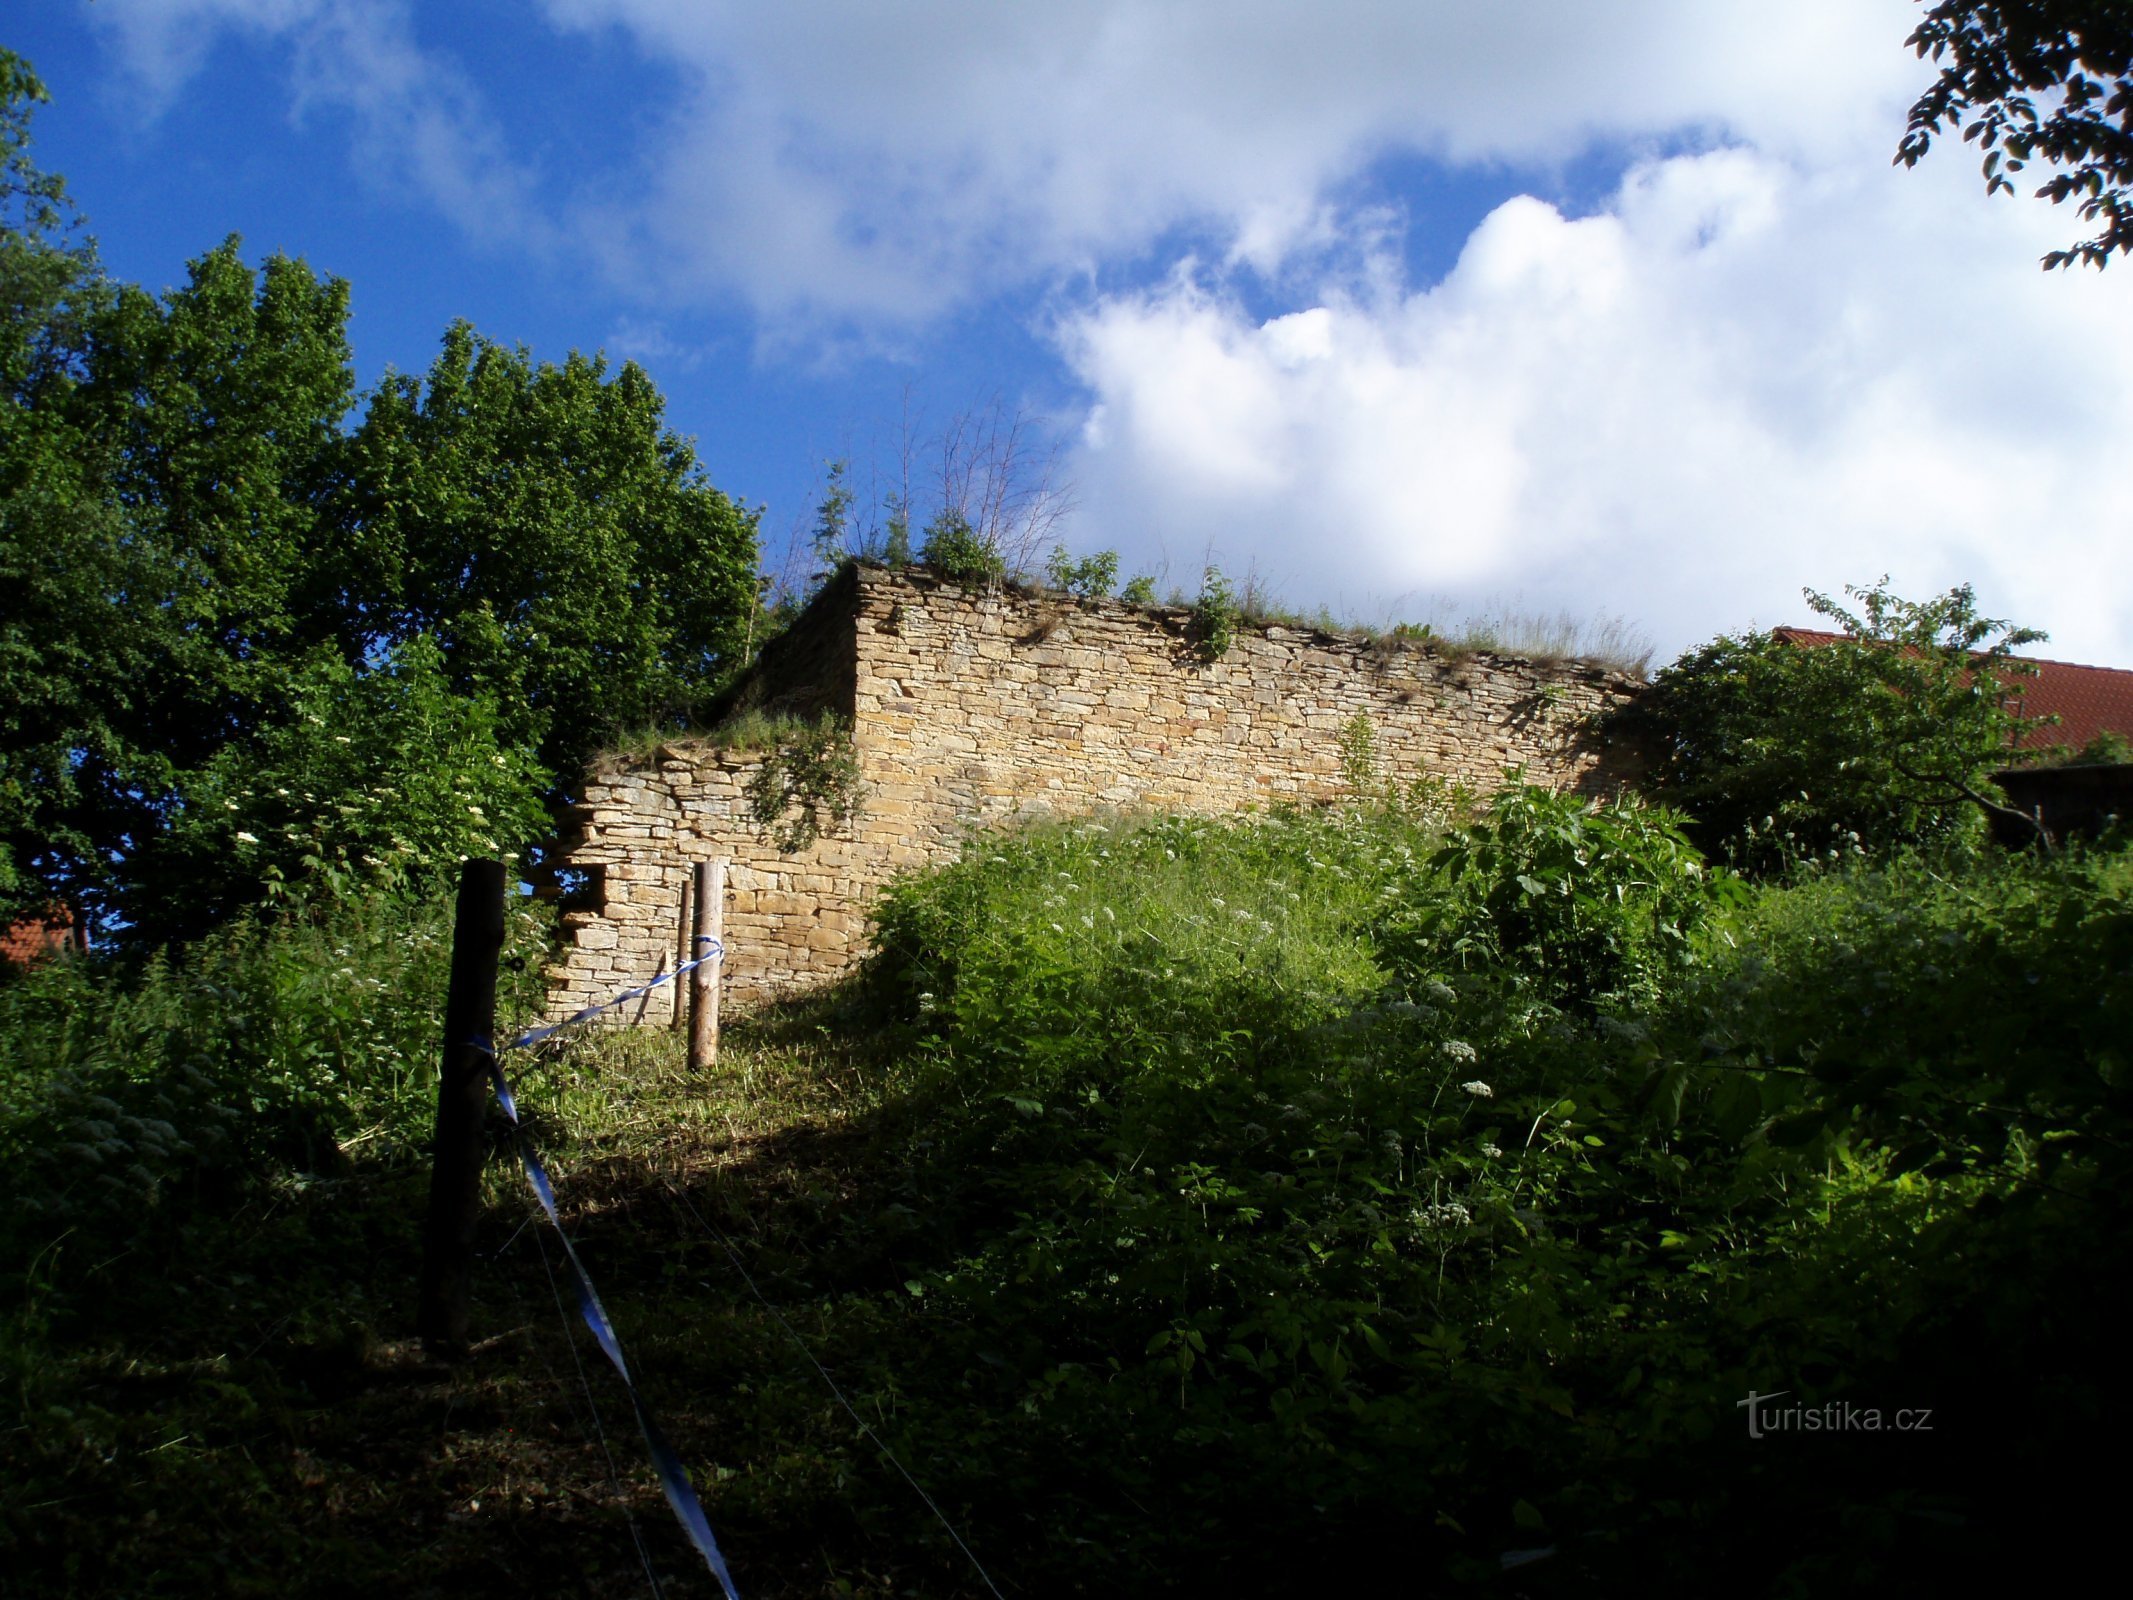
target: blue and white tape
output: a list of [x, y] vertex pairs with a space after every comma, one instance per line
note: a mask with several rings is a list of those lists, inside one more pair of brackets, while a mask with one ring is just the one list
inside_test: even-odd
[[[524, 1130], [512, 1091], [489, 1041], [475, 1038], [467, 1043], [483, 1055], [500, 1104], [510, 1122], [527, 1180], [556, 1232], [575, 1279], [581, 1315], [627, 1391], [667, 1502], [721, 1587], [727, 1600], [738, 1600], [738, 1593], [697, 1495], [678, 1456], [647, 1409], [630, 1372], [611, 1320], [560, 1219], [552, 1183]], [[504, 1051], [519, 1048], [607, 1009], [620, 1001], [583, 1012], [563, 1023], [532, 1032], [504, 1046]], [[724, 953], [715, 947], [700, 959], [621, 998], [625, 1001]]]
[[617, 1009], [706, 964], [721, 961], [725, 953], [721, 940], [705, 935], [698, 943], [710, 947], [695, 959], [680, 965], [673, 971], [656, 977], [648, 983], [624, 992], [608, 1002], [584, 1009], [559, 1022], [528, 1031], [502, 1046], [504, 1051], [524, 1048], [554, 1035], [567, 1028], [592, 1019], [608, 1011]]

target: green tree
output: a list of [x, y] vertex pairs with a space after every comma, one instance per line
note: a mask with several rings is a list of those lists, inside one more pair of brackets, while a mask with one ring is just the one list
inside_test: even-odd
[[331, 593], [319, 574], [316, 503], [328, 477], [352, 391], [345, 338], [346, 286], [277, 256], [255, 277], [232, 239], [192, 264], [186, 285], [159, 299], [131, 287], [97, 293], [77, 320], [44, 313], [45, 362], [32, 427], [9, 447], [0, 574], [12, 597], [4, 643], [12, 702], [0, 734], [8, 826], [22, 900], [62, 895], [99, 918], [155, 922], [144, 895], [195, 908], [198, 898], [148, 884], [163, 836], [182, 812], [185, 777], [263, 726], [283, 697], [288, 666], [334, 627], [319, 603]]
[[426, 380], [390, 375], [378, 388], [342, 459], [333, 533], [343, 600], [336, 615], [347, 654], [428, 634], [439, 642], [456, 688], [494, 695], [505, 739], [527, 747], [566, 781], [613, 730], [685, 716], [738, 663], [755, 589], [757, 514], [736, 505], [706, 480], [690, 443], [665, 426], [663, 398], [643, 370], [630, 362], [610, 377], [603, 361], [574, 354], [560, 365], [533, 363], [526, 351], [490, 342], [463, 323], [452, 326]]
[[811, 579], [810, 589], [818, 588], [837, 572], [849, 556], [851, 513], [855, 498], [848, 479], [849, 463], [842, 458], [827, 463], [825, 492], [817, 507], [817, 518], [813, 536], [816, 570]]
[[1644, 744], [1650, 763], [1646, 789], [1694, 818], [1693, 832], [1707, 852], [1762, 870], [1804, 855], [1859, 849], [1874, 851], [1951, 834], [1974, 824], [1977, 808], [1996, 805], [1989, 774], [2009, 761], [2022, 690], [2035, 670], [2010, 653], [2045, 636], [1980, 614], [1968, 585], [1921, 603], [1894, 597], [1883, 583], [1848, 591], [1856, 610], [1808, 590], [1809, 604], [1844, 630], [1828, 643], [1797, 643], [1773, 631], [1720, 637], [1661, 671], [1650, 688], [1611, 719], [1613, 727]]
[[2080, 263], [2103, 267], [2113, 252], [2133, 250], [2133, 7], [2121, 0], [1943, 0], [1931, 7], [1906, 42], [1939, 66], [1938, 76], [1912, 107], [1896, 161], [1914, 167], [1939, 133], [1960, 131], [1963, 141], [1978, 145], [1988, 192], [2014, 193], [2014, 176], [2036, 161], [2056, 170], [2034, 193], [2057, 204], [2076, 198], [2083, 223], [2101, 223], [2098, 234], [2042, 258], [2046, 270]]
[[56, 898], [81, 899], [82, 864], [95, 858], [96, 819], [113, 791], [111, 775], [128, 764], [122, 732], [135, 686], [156, 665], [157, 653], [136, 649], [137, 630], [111, 631], [109, 598], [143, 587], [145, 553], [123, 541], [78, 404], [92, 324], [108, 307], [111, 294], [60, 177], [39, 171], [30, 154], [32, 116], [48, 93], [25, 61], [0, 49], [0, 591], [8, 598], [0, 610], [0, 917]]
[[[681, 715], [739, 664], [755, 594], [756, 518], [711, 487], [643, 370], [576, 356], [549, 366], [455, 324], [426, 380], [388, 375], [355, 427], [346, 284], [279, 255], [253, 270], [234, 237], [191, 264], [185, 285], [160, 297], [105, 281], [59, 181], [30, 160], [30, 118], [46, 91], [19, 57], [0, 51], [0, 592], [0, 912], [63, 896], [106, 925], [180, 938], [280, 883], [524, 842], [532, 801], [572, 777], [608, 731]], [[453, 830], [429, 815], [437, 775], [479, 772], [466, 800], [495, 825]], [[365, 808], [396, 796], [402, 806], [391, 833]], [[283, 789], [316, 799], [276, 810]]]

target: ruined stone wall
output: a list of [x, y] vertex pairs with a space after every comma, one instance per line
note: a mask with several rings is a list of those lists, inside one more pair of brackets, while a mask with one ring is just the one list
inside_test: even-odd
[[[587, 907], [565, 914], [566, 948], [553, 976], [553, 1009], [560, 1015], [649, 978], [677, 959], [681, 887], [696, 860], [730, 856], [727, 992], [743, 1003], [794, 991], [845, 972], [865, 951], [867, 908], [896, 870], [949, 857], [971, 827], [1103, 809], [1226, 812], [1256, 805], [1326, 802], [1344, 793], [1342, 730], [1367, 717], [1380, 773], [1403, 781], [1426, 775], [1488, 791], [1516, 766], [1532, 781], [1596, 792], [1620, 783], [1622, 767], [1580, 731], [1590, 714], [1636, 691], [1632, 679], [1584, 665], [1366, 643], [1305, 628], [1245, 628], [1221, 661], [1202, 662], [1194, 651], [1189, 612], [1012, 592], [972, 593], [920, 573], [853, 568], [819, 599], [786, 649], [731, 698], [735, 706], [815, 705], [849, 713], [867, 795], [850, 828], [795, 855], [780, 854], [750, 820], [744, 789], [761, 755], [684, 742], [598, 772], [587, 782], [567, 865], [595, 876]], [[654, 999], [645, 1020], [664, 1020], [669, 1002]]]
[[[578, 836], [568, 849], [568, 867], [591, 877], [582, 908], [564, 910], [562, 958], [550, 971], [550, 1014], [567, 1015], [672, 969], [683, 959], [682, 894], [697, 861], [731, 857], [725, 922], [727, 994], [742, 1003], [796, 991], [846, 971], [862, 949], [866, 906], [884, 876], [851, 839], [825, 839], [795, 855], [782, 854], [751, 823], [745, 788], [762, 755], [682, 742], [645, 759], [612, 767], [589, 778], [582, 798]], [[660, 1024], [672, 1018], [671, 989], [663, 989], [615, 1020]]]

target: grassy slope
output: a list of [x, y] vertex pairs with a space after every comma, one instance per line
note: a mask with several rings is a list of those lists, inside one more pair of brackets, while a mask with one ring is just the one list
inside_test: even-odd
[[[1580, 1020], [1454, 961], [1403, 917], [1430, 871], [1403, 830], [1355, 822], [1249, 833], [1174, 824], [1124, 840], [1089, 830], [1040, 835], [906, 900], [890, 993], [814, 1003], [736, 1027], [714, 1082], [685, 1082], [668, 1036], [602, 1037], [519, 1073], [581, 1250], [750, 1595], [979, 1593], [967, 1564], [746, 1288], [691, 1206], [729, 1233], [758, 1283], [1015, 1593], [1265, 1591], [1326, 1574], [1349, 1530], [1389, 1529], [1421, 1586], [1435, 1573], [1531, 1593], [1695, 1588], [1754, 1548], [1756, 1593], [1902, 1582], [1951, 1557], [2050, 1561], [2061, 1547], [1981, 1520], [2064, 1500], [2061, 1449], [2090, 1426], [2101, 1400], [2123, 1211], [2079, 1152], [2108, 1138], [2052, 1064], [2118, 1073], [2128, 879], [2121, 863], [2074, 886], [2002, 868], [1845, 874], [1758, 899], [1704, 937], [1717, 959], [1671, 985], [1683, 1013]], [[244, 1081], [383, 1075], [246, 1112], [252, 1182], [217, 1189], [217, 1162], [169, 1159], [159, 1209], [130, 1218], [89, 1207], [16, 1229], [41, 1252], [9, 1281], [2, 1594], [643, 1593], [639, 1539], [674, 1594], [712, 1592], [661, 1504], [618, 1391], [553, 1298], [523, 1185], [499, 1162], [475, 1319], [491, 1342], [460, 1369], [429, 1366], [408, 1341], [420, 1196], [418, 1060], [432, 1019], [381, 1022], [384, 998], [339, 1011], [309, 990], [330, 951], [297, 943], [272, 984], [234, 969], [133, 1019], [129, 1050], [146, 1059], [191, 1026], [201, 1053], [262, 1035]], [[1931, 1058], [1947, 1082], [2037, 1097], [2076, 1158], [2039, 1157], [2040, 1130], [1940, 1129], [1933, 1163], [1898, 1177], [1858, 1128], [1798, 1130], [1827, 1183], [1776, 1150], [1741, 1169], [1729, 1090], [1837, 1058]], [[1899, 1404], [1930, 1396], [1960, 1431], [1930, 1463], [1881, 1439], [1837, 1453], [1798, 1439], [1746, 1454], [1727, 1405], [1764, 1371], [1775, 1386]], [[1258, 1270], [1333, 1288], [1365, 1274], [1384, 1353], [1339, 1330], [1284, 1357], [1220, 1286]], [[39, 1130], [24, 1041], [101, 1069], [82, 1021], [35, 1013], [8, 990], [12, 1128]], [[402, 992], [434, 981], [434, 927], [388, 938], [396, 954], [334, 944], [350, 975]], [[1360, 1218], [1456, 1201], [1473, 1224], [1411, 1223], [1380, 1251]], [[1568, 1552], [1498, 1581], [1496, 1551], [1553, 1545]], [[1367, 926], [1407, 960], [1405, 999], [1393, 999]], [[1949, 1122], [1933, 1099], [1896, 1103], [1888, 1127]], [[1197, 1364], [1148, 1335], [1205, 1327]], [[578, 1363], [586, 1364], [616, 1471], [593, 1433]], [[1498, 1093], [1484, 1102], [1456, 1085], [1484, 1072]], [[1216, 1179], [1265, 1196], [1208, 1201]], [[1686, 1108], [1655, 1130], [1652, 1093]], [[9, 1170], [44, 1172], [18, 1137]], [[342, 1154], [302, 1153], [326, 1126]], [[1881, 1115], [1860, 1088], [1844, 1118]]]

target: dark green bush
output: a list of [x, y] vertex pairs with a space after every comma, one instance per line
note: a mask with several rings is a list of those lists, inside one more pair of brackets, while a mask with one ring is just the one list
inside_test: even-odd
[[[1383, 812], [1058, 830], [977, 846], [962, 864], [891, 891], [877, 976], [923, 1061], [899, 1140], [898, 1230], [864, 1205], [840, 1221], [850, 1242], [894, 1236], [893, 1272], [931, 1312], [927, 1368], [956, 1384], [903, 1381], [905, 1438], [929, 1459], [969, 1461], [966, 1504], [1047, 1503], [1073, 1536], [1031, 1531], [1026, 1573], [1190, 1572], [1248, 1589], [1402, 1561], [1437, 1578], [1487, 1576], [1507, 1549], [1553, 1549], [1542, 1578], [1564, 1589], [1704, 1593], [1746, 1539], [1764, 1554], [1757, 1593], [1944, 1576], [2020, 1559], [2019, 1522], [2002, 1522], [1994, 1459], [2022, 1459], [2034, 1476], [2011, 1501], [2078, 1493], [2054, 1457], [2106, 1398], [2099, 1260], [2123, 1264], [2123, 1160], [2133, 879], [2121, 859], [1904, 861], [1751, 890], [1703, 867], [1667, 813], [1514, 790], [1447, 837]], [[1917, 1445], [1893, 1478], [1874, 1453], [1743, 1453], [1740, 1399], [1749, 1392], [1949, 1409], [1949, 1431]], [[2066, 1388], [2052, 1342], [2096, 1367]]]
[[[240, 925], [190, 947], [131, 962], [97, 957], [53, 960], [0, 981], [0, 1169], [6, 1197], [0, 1234], [32, 1252], [71, 1230], [82, 1238], [141, 1238], [182, 1222], [201, 1204], [225, 1205], [254, 1185], [294, 1175], [328, 1178], [347, 1168], [350, 1149], [388, 1160], [425, 1149], [434, 1099], [450, 935], [450, 902], [372, 897], [341, 902], [319, 917]], [[528, 901], [513, 904], [506, 1013], [529, 1014], [537, 1007], [537, 955], [546, 937], [546, 917]]]
[[943, 510], [926, 529], [920, 560], [940, 577], [969, 586], [980, 587], [998, 583], [1005, 577], [1005, 564], [998, 550], [960, 512], [952, 509]]
[[1715, 907], [1740, 893], [1730, 875], [1708, 869], [1671, 812], [1624, 796], [1597, 803], [1523, 784], [1501, 790], [1479, 818], [1450, 832], [1400, 904], [1378, 924], [1379, 938], [1394, 969], [1414, 979], [1452, 970], [1499, 976], [1532, 985], [1553, 1002], [1591, 1008], [1651, 999], [1693, 959], [1696, 935]]
[[1997, 799], [1988, 775], [2009, 760], [2022, 690], [2034, 669], [2011, 652], [2043, 635], [1980, 614], [1967, 585], [1923, 603], [1891, 595], [1884, 584], [1850, 591], [1857, 612], [1810, 591], [1808, 601], [1843, 632], [1828, 643], [1799, 643], [1777, 633], [1722, 636], [1664, 669], [1648, 689], [1609, 718], [1613, 731], [1639, 742], [1650, 757], [1647, 791], [1688, 814], [1698, 841], [1711, 855], [1759, 872], [1860, 850], [1871, 853], [1978, 834], [1981, 802]]

